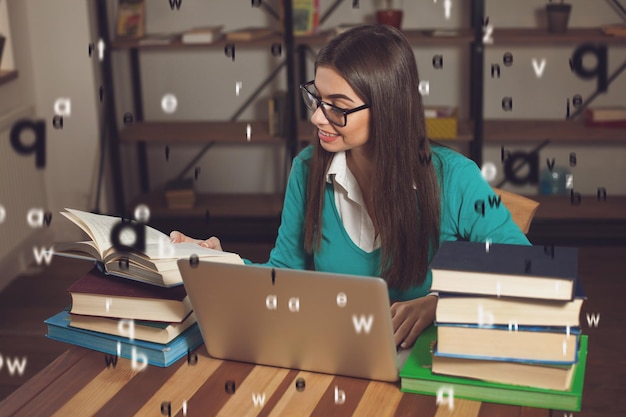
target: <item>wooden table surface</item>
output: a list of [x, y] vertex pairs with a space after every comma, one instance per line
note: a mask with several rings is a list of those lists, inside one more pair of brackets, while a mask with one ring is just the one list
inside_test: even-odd
[[[191, 361], [182, 359], [167, 368], [148, 366], [144, 369], [133, 370], [131, 360], [119, 359], [115, 367], [106, 365], [103, 353], [73, 346], [41, 372], [0, 403], [0, 414], [20, 416], [221, 416], [230, 417], [253, 416], [379, 416], [383, 417], [406, 416], [521, 417], [549, 417], [549, 410], [453, 399], [453, 411], [448, 404], [437, 405], [435, 397], [401, 392], [397, 384], [226, 361], [209, 358], [203, 346], [190, 355]], [[341, 404], [334, 403], [337, 390], [339, 401], [345, 393], [345, 401]], [[252, 399], [256, 396], [257, 406]]]

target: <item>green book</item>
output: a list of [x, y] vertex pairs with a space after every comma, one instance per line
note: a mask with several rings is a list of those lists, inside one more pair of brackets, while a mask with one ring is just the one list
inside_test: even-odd
[[494, 383], [473, 379], [433, 374], [431, 370], [432, 362], [431, 347], [437, 339], [436, 326], [430, 326], [420, 336], [416, 342], [400, 373], [401, 381], [401, 391], [406, 392], [430, 395], [436, 395], [440, 389], [452, 389], [453, 397], [471, 400], [567, 411], [580, 411], [587, 354], [587, 335], [581, 335], [579, 348], [578, 361], [575, 368], [572, 384], [569, 390], [563, 391]]

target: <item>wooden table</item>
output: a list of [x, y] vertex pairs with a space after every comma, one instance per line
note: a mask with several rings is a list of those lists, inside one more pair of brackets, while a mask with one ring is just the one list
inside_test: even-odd
[[225, 416], [230, 417], [253, 416], [379, 416], [383, 417], [400, 416], [439, 417], [443, 416], [484, 417], [502, 416], [548, 417], [549, 410], [510, 406], [454, 399], [454, 409], [450, 410], [448, 404], [436, 405], [436, 397], [403, 393], [399, 389], [399, 383], [395, 384], [220, 360], [209, 358], [203, 346], [190, 355], [190, 360], [180, 360], [168, 368], [149, 366], [142, 370], [133, 370], [131, 360], [119, 359], [115, 367], [106, 365], [103, 353], [76, 347], [72, 347], [41, 372], [0, 403], [0, 414], [22, 416], [169, 416]]

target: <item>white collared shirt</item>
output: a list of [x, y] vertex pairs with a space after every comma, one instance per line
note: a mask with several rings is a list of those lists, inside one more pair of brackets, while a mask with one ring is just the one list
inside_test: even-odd
[[373, 223], [370, 217], [363, 200], [362, 192], [356, 179], [347, 166], [346, 155], [344, 151], [334, 153], [334, 155], [326, 176], [326, 181], [333, 184], [336, 206], [345, 229], [351, 239], [359, 248], [368, 253], [380, 248], [380, 240], [376, 235]]
[[[368, 253], [380, 248], [380, 238], [376, 235], [373, 223], [365, 206], [361, 190], [359, 185], [356, 179], [347, 166], [346, 155], [344, 151], [335, 153], [332, 160], [326, 176], [326, 182], [333, 183], [336, 207], [345, 229], [351, 239], [359, 248]], [[438, 296], [438, 292], [431, 292], [427, 295], [433, 295]]]

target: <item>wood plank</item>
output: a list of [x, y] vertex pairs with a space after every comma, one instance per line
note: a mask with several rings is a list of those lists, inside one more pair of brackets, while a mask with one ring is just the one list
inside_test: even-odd
[[193, 218], [206, 222], [207, 209], [211, 220], [211, 218], [278, 218], [282, 211], [283, 198], [282, 194], [198, 194], [194, 207], [190, 209], [170, 210], [167, 206], [163, 192], [158, 191], [141, 196], [133, 203], [133, 207], [141, 203], [146, 204], [150, 209], [151, 219], [168, 218]]
[[[202, 415], [211, 416], [215, 416], [231, 397], [234, 395], [256, 365], [247, 363], [230, 361], [223, 361], [220, 365], [187, 402], [187, 407], [188, 415], [201, 415], [197, 410], [201, 410]], [[197, 359], [200, 361], [209, 356], [204, 348], [204, 354]], [[171, 413], [177, 417], [186, 417], [181, 409], [177, 414]]]
[[596, 219], [599, 221], [622, 221], [626, 222], [626, 196], [617, 195], [613, 196], [609, 195], [606, 200], [598, 200], [596, 196], [583, 195], [579, 204], [573, 204], [570, 195], [562, 196], [558, 196], [539, 195], [529, 197], [540, 203], [534, 217], [533, 221], [554, 220], [591, 220]]
[[50, 364], [33, 378], [26, 382], [19, 390], [15, 391], [4, 399], [0, 404], [0, 409], [7, 415], [12, 415], [19, 412], [24, 406], [32, 401], [48, 387], [64, 374], [68, 372], [90, 352], [88, 349], [73, 348], [66, 351], [58, 357]]
[[[56, 364], [58, 369], [53, 368], [51, 369], [53, 379], [45, 378], [46, 385], [40, 388], [27, 403], [23, 404], [15, 414], [15, 416], [29, 416], [50, 415], [55, 411], [63, 406], [67, 402], [84, 386], [100, 373], [104, 365], [102, 356], [92, 354], [95, 352], [80, 348], [76, 348], [88, 352], [81, 356], [67, 356], [65, 361]], [[38, 377], [30, 381], [39, 381]], [[49, 372], [47, 367], [43, 372]], [[12, 404], [9, 399], [8, 404]]]
[[53, 415], [53, 417], [63, 417], [75, 414], [78, 409], [82, 415], [93, 415], [99, 410], [118, 392], [123, 389], [130, 380], [140, 372], [133, 370], [131, 360], [120, 358], [116, 364], [114, 373], [109, 369], [105, 368], [60, 408]]
[[333, 379], [333, 376], [324, 374], [301, 371], [296, 375], [295, 380], [303, 379], [305, 384], [304, 388], [300, 392], [293, 383], [286, 392], [280, 399], [269, 415], [270, 417], [287, 416], [297, 416], [301, 417], [310, 416], [316, 408], [321, 398], [326, 391]]
[[166, 402], [170, 403], [172, 414], [175, 414], [182, 409], [184, 403], [193, 396], [196, 392], [213, 373], [221, 365], [222, 361], [212, 358], [204, 357], [193, 364], [182, 365], [164, 384], [162, 384], [134, 415], [137, 416], [154, 416], [161, 408], [162, 403]]
[[[286, 141], [286, 137], [272, 136], [269, 133], [268, 121], [239, 121], [235, 122], [225, 121], [152, 121], [134, 122], [120, 131], [120, 140], [126, 142], [145, 142], [149, 144], [205, 144], [213, 142], [230, 144], [247, 145], [261, 144], [266, 145], [283, 145]], [[315, 127], [307, 121], [303, 121], [298, 124], [298, 132], [299, 140], [311, 140], [315, 135]], [[250, 128], [250, 134], [248, 138], [248, 124]]]
[[436, 412], [435, 417], [478, 417], [482, 403], [476, 401], [454, 398], [452, 402], [448, 402], [442, 401]]
[[626, 45], [626, 37], [619, 37], [607, 35], [599, 28], [568, 28], [567, 32], [559, 33], [549, 33], [547, 29], [525, 28], [498, 28], [496, 27], [493, 32], [493, 45], [504, 44], [508, 45], [513, 44], [544, 46], [548, 47], [556, 45], [570, 45], [580, 43], [602, 43]]
[[399, 390], [396, 384], [387, 383], [376, 381], [371, 381], [364, 393], [353, 415], [356, 417], [379, 416], [393, 416], [395, 411], [399, 404], [401, 399], [404, 394]]
[[[286, 379], [290, 385], [296, 371], [292, 372], [289, 379], [290, 370], [286, 369], [263, 366], [256, 366], [251, 372], [234, 394], [218, 412], [217, 417], [223, 417], [240, 416], [244, 417], [260, 416], [261, 411], [266, 409], [271, 411], [271, 405], [268, 401], [275, 396], [274, 401], [281, 397], [286, 387], [281, 387], [281, 383]], [[254, 399], [258, 400], [255, 406]]]
[[485, 120], [483, 134], [485, 142], [494, 142], [498, 143], [538, 141], [548, 140], [558, 142], [578, 142], [587, 144], [592, 143], [622, 143], [626, 141], [626, 128], [588, 127], [581, 121], [538, 120], [517, 119], [499, 119], [497, 120]]

